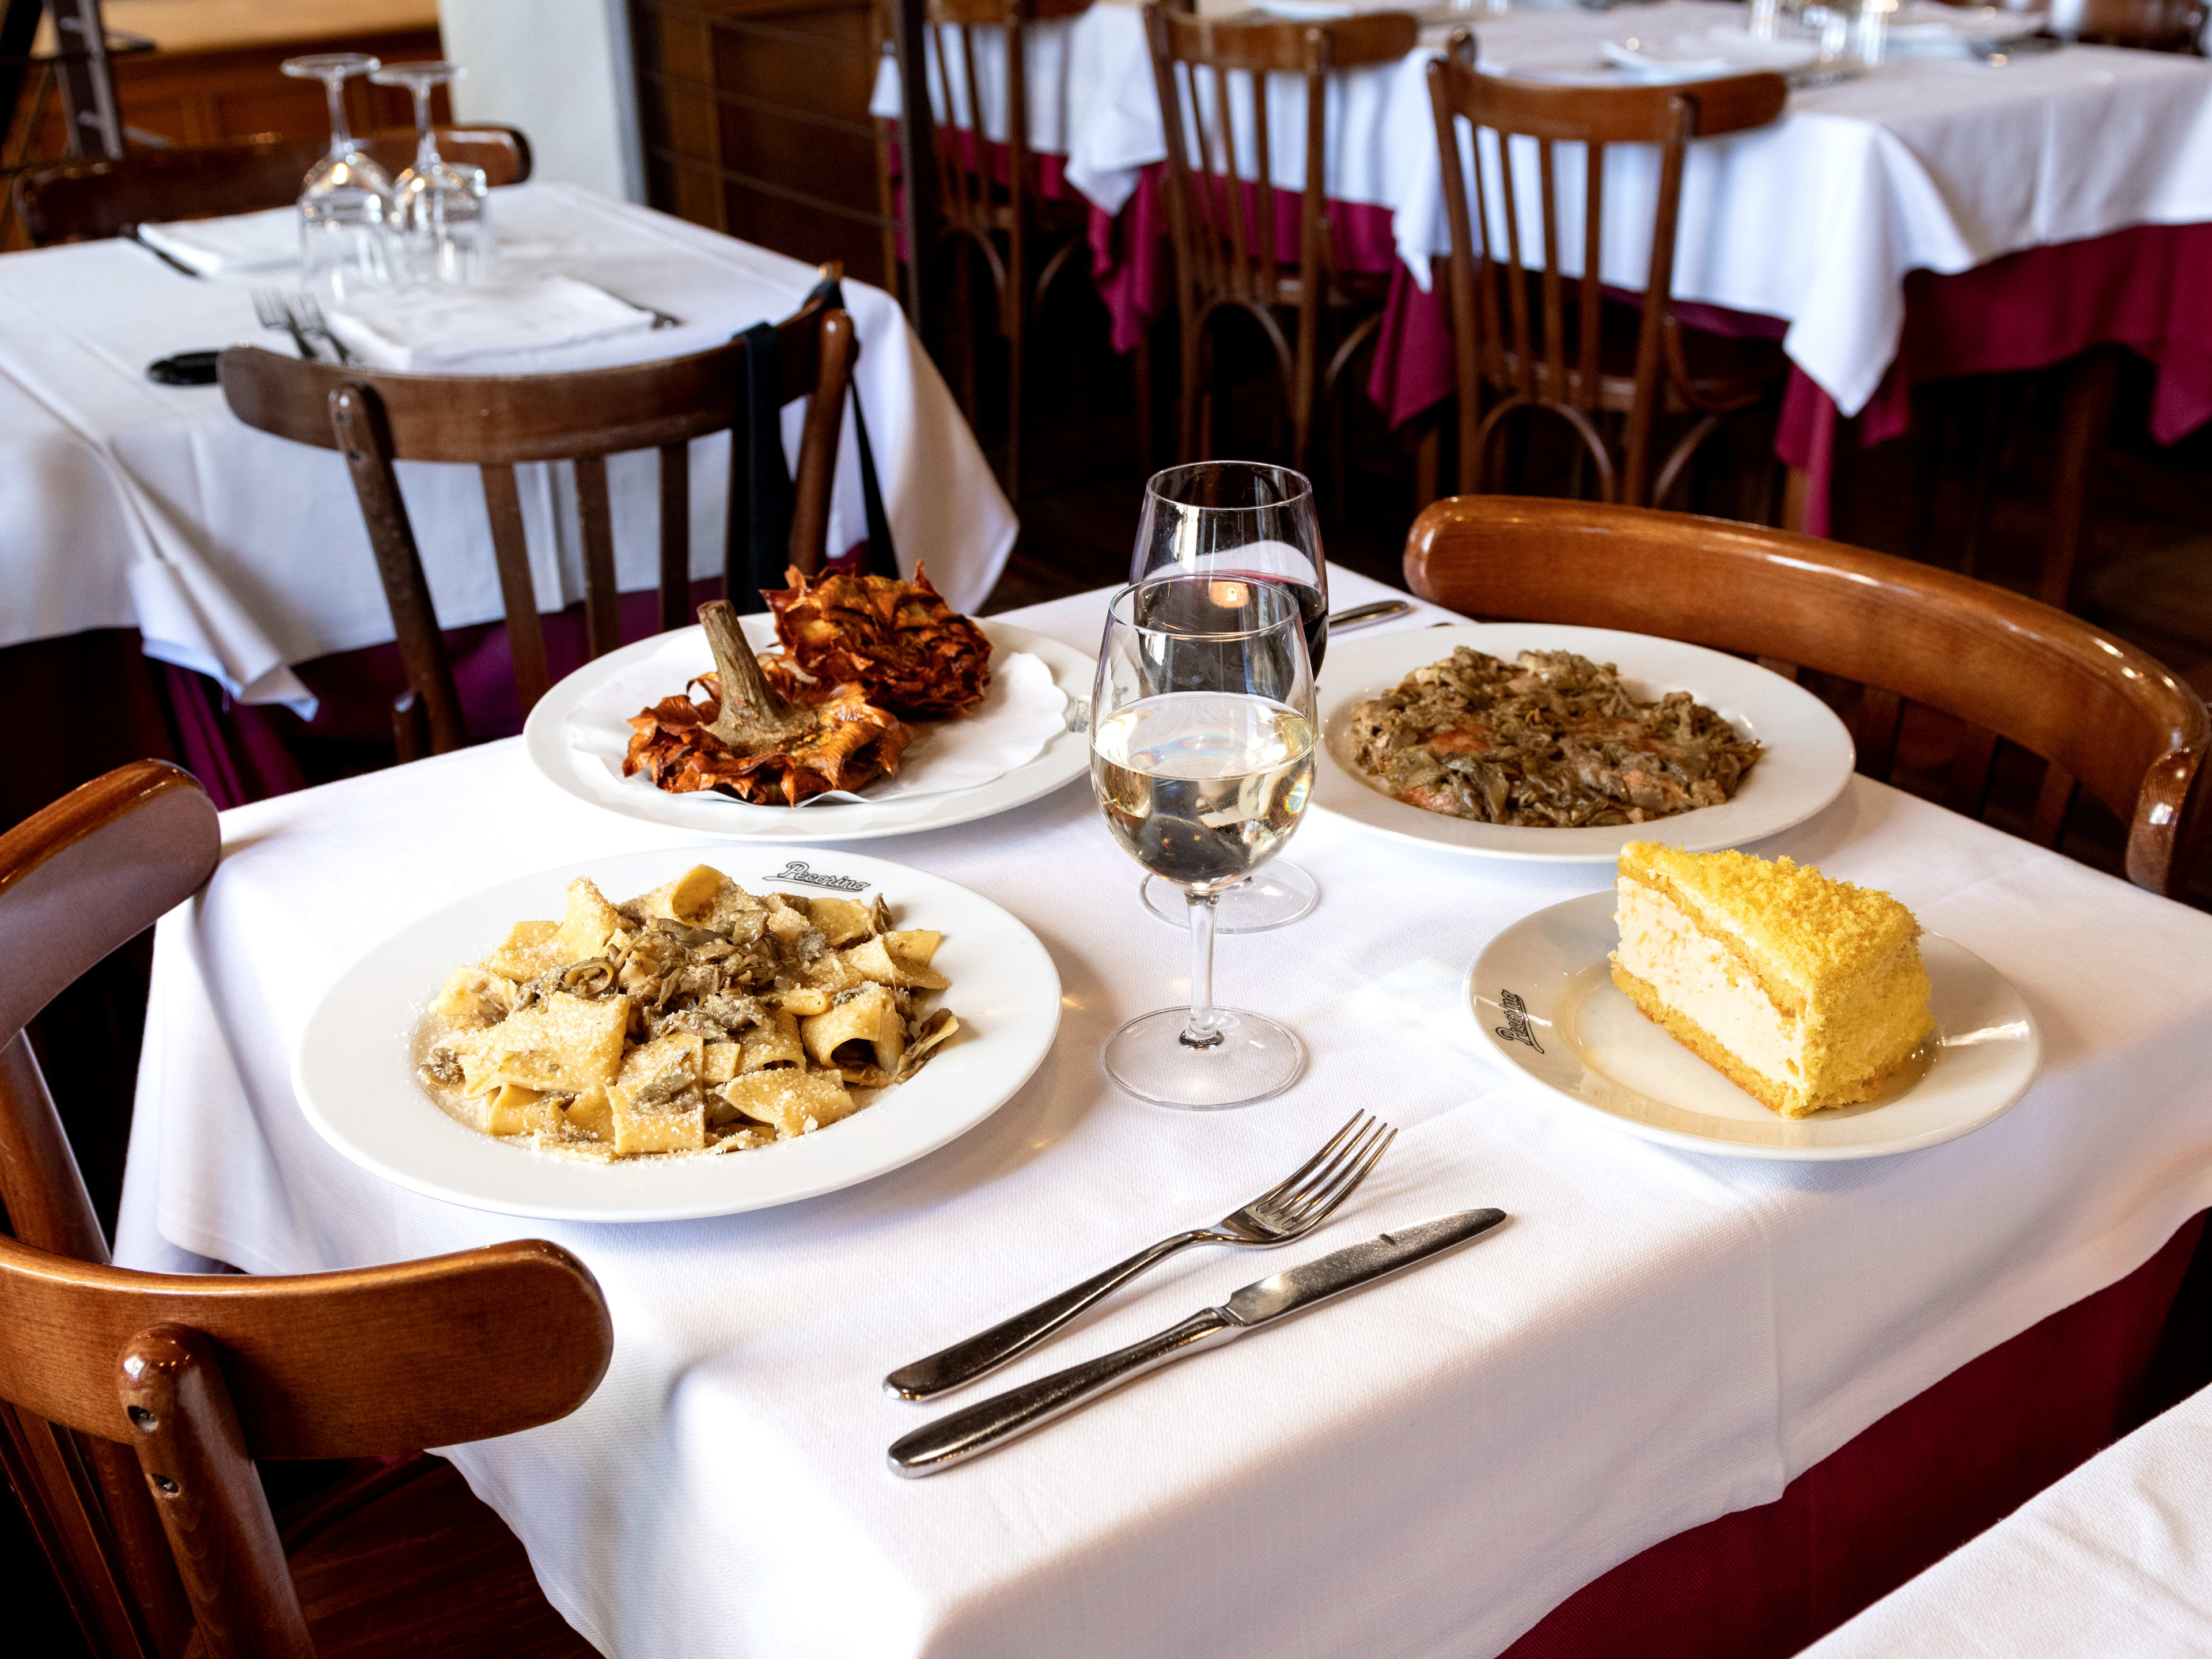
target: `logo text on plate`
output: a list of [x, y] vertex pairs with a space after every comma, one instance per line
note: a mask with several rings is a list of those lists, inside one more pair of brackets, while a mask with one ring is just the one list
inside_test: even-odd
[[790, 860], [782, 869], [766, 877], [767, 880], [806, 884], [843, 892], [859, 892], [867, 890], [869, 883], [836, 874], [815, 872], [805, 860]]
[[1545, 1052], [1532, 1035], [1523, 1000], [1511, 989], [1502, 989], [1499, 997], [1499, 1005], [1506, 1018], [1506, 1024], [1495, 1029], [1498, 1036], [1506, 1041], [1524, 1043], [1540, 1054]]

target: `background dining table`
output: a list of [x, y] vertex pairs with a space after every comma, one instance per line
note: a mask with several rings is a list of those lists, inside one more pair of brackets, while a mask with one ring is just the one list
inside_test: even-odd
[[[1829, 455], [1838, 416], [1862, 416], [1866, 442], [1904, 430], [1912, 380], [2047, 366], [2106, 340], [2131, 345], [2160, 367], [2151, 430], [2169, 443], [2212, 417], [2212, 61], [2184, 55], [2073, 45], [1995, 65], [1972, 56], [1893, 58], [1868, 71], [1793, 89], [1783, 118], [1765, 128], [1693, 145], [1683, 185], [1674, 292], [1698, 325], [1778, 337], [1795, 368], [1777, 453], [1814, 475], [1803, 528], [1826, 534]], [[1715, 0], [1663, 0], [1663, 3], [1420, 14], [1422, 43], [1401, 61], [1332, 76], [1327, 187], [1339, 258], [1346, 269], [1396, 274], [1369, 389], [1394, 424], [1407, 422], [1452, 393], [1449, 329], [1431, 269], [1450, 248], [1425, 69], [1457, 22], [1474, 30], [1482, 68], [1513, 75], [1605, 76], [1601, 43], [1742, 27], [1744, 8]], [[1047, 187], [1076, 191], [1093, 205], [1094, 273], [1123, 350], [1172, 300], [1158, 188], [1166, 143], [1139, 9], [1101, 0], [1076, 17], [1037, 22], [1024, 30], [1030, 146], [1044, 160]], [[1617, 144], [1609, 149], [1603, 274], [1609, 285], [1639, 291], [1645, 282], [1657, 169], [1656, 149]], [[1284, 191], [1304, 187], [1304, 96], [1295, 76], [1270, 77], [1273, 184]], [[1004, 141], [1006, 102], [1003, 36], [980, 30], [975, 69], [986, 137]], [[1579, 167], [1562, 161], [1561, 271], [1582, 270]], [[1250, 97], [1240, 76], [1230, 94], [1243, 175], [1254, 169]], [[935, 83], [939, 111], [970, 120], [964, 70], [954, 69], [951, 98]], [[881, 118], [898, 114], [897, 77], [887, 64], [871, 108]], [[1522, 169], [1522, 224], [1541, 222], [1534, 164]], [[1297, 213], [1278, 212], [1285, 258], [1296, 261]], [[1949, 301], [1929, 280], [1980, 274]]]
[[[210, 676], [240, 702], [314, 706], [294, 665], [392, 640], [393, 628], [358, 505], [341, 457], [250, 429], [228, 412], [219, 389], [155, 385], [146, 365], [176, 352], [253, 341], [289, 353], [289, 340], [256, 327], [252, 290], [290, 283], [288, 267], [194, 279], [125, 239], [9, 254], [0, 263], [0, 647], [96, 629], [138, 629], [149, 655]], [[612, 366], [705, 350], [756, 323], [790, 314], [817, 280], [814, 267], [670, 216], [569, 185], [532, 182], [493, 193], [505, 270], [558, 270], [678, 323], [578, 344], [456, 360], [451, 372], [523, 374]], [[942, 380], [890, 295], [848, 278], [842, 289], [861, 346], [854, 375], [902, 568], [926, 558], [932, 579], [956, 606], [973, 608], [994, 584], [1018, 532], [1015, 518]], [[503, 616], [480, 482], [473, 467], [402, 463], [398, 468], [441, 626], [452, 629]], [[550, 465], [526, 467], [523, 503], [540, 611], [556, 611], [582, 598], [581, 551], [573, 495]], [[652, 589], [659, 581], [656, 457], [617, 456], [610, 465], [617, 580], [625, 592]], [[690, 465], [693, 577], [721, 576], [729, 441], [697, 440]], [[840, 449], [828, 545], [839, 553], [866, 538], [854, 422], [848, 416]], [[787, 451], [795, 454], [804, 403], [785, 410]]]
[[[1661, 1540], [1772, 1502], [1953, 1378], [2047, 1334], [2030, 1360], [1970, 1393], [1957, 1441], [1924, 1434], [1887, 1452], [1883, 1507], [1784, 1543], [1798, 1557], [1893, 1545], [1941, 1505], [1952, 1460], [1995, 1420], [2088, 1393], [2141, 1342], [2062, 1325], [2185, 1254], [2212, 1185], [2212, 919], [1863, 777], [1816, 817], [1757, 847], [1889, 891], [2019, 987], [2043, 1034], [2042, 1073], [2017, 1107], [1978, 1133], [1921, 1152], [1861, 1163], [1759, 1163], [1674, 1151], [1631, 1137], [1493, 1061], [1465, 997], [1468, 963], [1504, 925], [1611, 882], [1611, 866], [1486, 862], [1310, 817], [1290, 853], [1321, 884], [1321, 907], [1291, 928], [1221, 940], [1217, 993], [1288, 1021], [1311, 1048], [1308, 1075], [1280, 1099], [1225, 1115], [1165, 1113], [1116, 1095], [1098, 1071], [1099, 1043], [1124, 1018], [1187, 993], [1185, 939], [1149, 914], [1083, 786], [963, 827], [868, 844], [865, 850], [969, 885], [1027, 923], [1052, 952], [1065, 990], [1058, 1042], [1027, 1086], [964, 1139], [877, 1181], [787, 1207], [709, 1220], [615, 1226], [544, 1222], [471, 1210], [387, 1185], [321, 1141], [292, 1094], [291, 1054], [310, 1012], [351, 959], [398, 925], [521, 871], [687, 842], [560, 794], [507, 741], [227, 812], [222, 861], [204, 892], [161, 921], [116, 1257], [133, 1267], [295, 1273], [423, 1256], [525, 1236], [560, 1241], [597, 1274], [613, 1314], [615, 1358], [595, 1396], [568, 1419], [447, 1455], [520, 1538], [552, 1602], [607, 1654], [829, 1656], [1492, 1655]], [[1285, 1175], [1358, 1107], [1404, 1131], [1361, 1194], [1319, 1236], [1281, 1255], [1191, 1252], [1003, 1375], [1017, 1382], [1152, 1332], [1291, 1261], [1441, 1212], [1495, 1204], [1514, 1219], [1477, 1246], [1229, 1352], [1167, 1371], [996, 1454], [921, 1484], [887, 1473], [884, 1449], [932, 1413], [886, 1396], [880, 1377], [1169, 1232], [1210, 1220]], [[1667, 1585], [1719, 1607], [1759, 1607], [1769, 1577], [1718, 1554]], [[1010, 620], [1094, 651], [1106, 596], [1099, 592], [1007, 614]], [[774, 867], [734, 841], [702, 854], [741, 881]], [[1340, 571], [1331, 597], [1352, 605], [1388, 590]]]

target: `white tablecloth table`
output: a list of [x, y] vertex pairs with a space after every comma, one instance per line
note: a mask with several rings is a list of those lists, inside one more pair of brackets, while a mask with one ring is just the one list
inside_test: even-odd
[[[2135, 225], [2212, 221], [2212, 63], [2193, 57], [2072, 46], [1995, 69], [1974, 59], [1895, 59], [1858, 78], [1793, 93], [1783, 118], [1767, 128], [1694, 146], [1684, 180], [1674, 292], [1679, 298], [1788, 319], [1785, 350], [1848, 416], [1864, 407], [1896, 351], [1905, 316], [1904, 278], [1916, 269], [1954, 274], [2023, 248], [2096, 236]], [[1127, 202], [1145, 167], [1165, 159], [1164, 129], [1139, 11], [1103, 0], [1076, 19], [1028, 31], [1032, 145], [1068, 157], [1067, 180], [1109, 213]], [[1343, 72], [1331, 80], [1328, 191], [1333, 199], [1390, 210], [1396, 247], [1418, 284], [1429, 285], [1431, 258], [1449, 252], [1425, 69], [1445, 33], [1434, 27], [1401, 63]], [[1742, 25], [1744, 7], [1711, 0], [1674, 0], [1596, 12], [1574, 7], [1469, 15], [1484, 66], [1505, 71], [1600, 66], [1600, 42]], [[1609, 283], [1640, 290], [1647, 276], [1656, 152], [1618, 145], [1609, 153], [1603, 274]], [[1304, 186], [1304, 94], [1292, 77], [1273, 76], [1269, 92], [1273, 182], [1293, 191]], [[1582, 270], [1579, 146], [1561, 147], [1563, 270]], [[1004, 135], [1003, 46], [987, 43], [977, 61], [987, 133]], [[1239, 76], [1231, 93], [1246, 176], [1254, 166], [1248, 98]], [[898, 82], [887, 69], [872, 106], [878, 115], [896, 115]], [[1521, 222], [1540, 223], [1532, 157]], [[957, 70], [952, 107], [964, 113], [968, 95]]]
[[[144, 378], [148, 362], [175, 352], [254, 340], [288, 351], [289, 342], [255, 325], [252, 288], [289, 282], [289, 271], [196, 281], [167, 268], [143, 248], [120, 240], [55, 247], [0, 258], [0, 647], [94, 628], [139, 628], [151, 654], [211, 674], [248, 702], [300, 702], [306, 695], [288, 665], [392, 638], [389, 611], [341, 458], [253, 431], [228, 414], [219, 389], [162, 387]], [[454, 372], [519, 373], [609, 366], [698, 351], [793, 310], [816, 280], [813, 267], [672, 217], [570, 185], [530, 184], [495, 192], [495, 215], [513, 269], [555, 268], [681, 319], [682, 325], [558, 349], [463, 360]], [[957, 607], [980, 605], [1012, 549], [1017, 522], [942, 380], [889, 295], [848, 278], [843, 290], [862, 346], [854, 376], [902, 565], [926, 559], [932, 578]], [[441, 623], [450, 629], [503, 615], [477, 470], [403, 464], [399, 471]], [[582, 597], [581, 556], [571, 489], [541, 465], [526, 469], [524, 501], [540, 609], [556, 611]], [[628, 591], [658, 582], [658, 458], [647, 452], [611, 462], [617, 580]], [[696, 443], [692, 471], [693, 576], [721, 572], [729, 445], [726, 436]], [[865, 538], [857, 454], [848, 416], [839, 459], [829, 543], [837, 551]], [[794, 454], [804, 403], [785, 411], [786, 443]]]
[[[609, 1654], [1106, 1658], [1135, 1654], [1401, 1658], [1493, 1654], [1585, 1582], [1673, 1533], [1777, 1497], [1788, 1480], [1951, 1370], [2146, 1261], [2212, 1194], [2212, 919], [1864, 779], [1815, 819], [1761, 846], [1885, 888], [2013, 979], [2042, 1024], [2045, 1071], [2021, 1104], [1983, 1132], [1910, 1156], [1839, 1165], [1742, 1163], [1660, 1149], [1548, 1097], [1488, 1059], [1462, 995], [1466, 966], [1503, 925], [1610, 881], [1610, 866], [1492, 864], [1396, 843], [1316, 817], [1291, 848], [1323, 890], [1320, 909], [1291, 929], [1220, 941], [1220, 996], [1286, 1018], [1310, 1044], [1310, 1073], [1278, 1101], [1220, 1115], [1168, 1113], [1118, 1097], [1100, 1077], [1098, 1044], [1123, 1019], [1185, 994], [1185, 939], [1140, 907], [1138, 868], [1115, 849], [1080, 784], [999, 818], [867, 848], [972, 886], [1025, 921], [1052, 951], [1066, 990], [1059, 1041], [1034, 1080], [962, 1141], [889, 1176], [815, 1201], [718, 1220], [624, 1227], [538, 1223], [471, 1211], [393, 1188], [330, 1151], [302, 1119], [288, 1083], [294, 1036], [349, 959], [408, 918], [521, 871], [682, 840], [585, 807], [538, 781], [512, 742], [263, 802], [224, 815], [226, 856], [204, 895], [161, 921], [118, 1251], [129, 1265], [190, 1267], [204, 1257], [276, 1273], [417, 1257], [521, 1236], [557, 1239], [589, 1263], [610, 1299], [617, 1352], [597, 1395], [563, 1422], [451, 1454], [472, 1486], [517, 1530], [553, 1603]], [[1382, 1112], [1406, 1131], [1362, 1196], [1292, 1260], [1449, 1210], [1495, 1203], [1515, 1220], [1468, 1251], [1249, 1342], [1169, 1370], [976, 1463], [916, 1484], [888, 1474], [883, 1449], [925, 1414], [883, 1394], [880, 1376], [1169, 1232], [1214, 1217], [1287, 1172], [1355, 1107]], [[1018, 1382], [1155, 1330], [1288, 1261], [1216, 1252], [1186, 1255], [1004, 1376]], [[1095, 650], [1103, 595], [1012, 613], [1022, 623]], [[1339, 605], [1383, 592], [1340, 572]]]
[[2086, 1463], [1990, 1529], [1805, 1650], [1804, 1659], [2197, 1659], [2212, 1650], [2212, 1389], [2185, 1401]]

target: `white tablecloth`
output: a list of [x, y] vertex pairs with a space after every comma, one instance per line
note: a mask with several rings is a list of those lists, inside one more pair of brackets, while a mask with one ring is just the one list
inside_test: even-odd
[[2191, 1398], [2095, 1457], [1991, 1528], [1806, 1650], [1802, 1659], [2199, 1659], [2212, 1650], [2212, 1389]]
[[[249, 280], [189, 280], [131, 243], [113, 240], [8, 255], [0, 264], [0, 645], [103, 627], [139, 627], [151, 653], [212, 674], [249, 702], [304, 698], [287, 665], [392, 638], [391, 620], [354, 493], [339, 457], [250, 430], [228, 414], [218, 388], [165, 388], [145, 379], [145, 364], [171, 353], [252, 339], [288, 351], [289, 341], [255, 326]], [[815, 279], [812, 267], [673, 218], [569, 185], [530, 184], [495, 192], [495, 212], [512, 269], [555, 268], [682, 319], [684, 325], [555, 351], [509, 354], [453, 365], [455, 372], [529, 372], [636, 362], [701, 349], [794, 309]], [[957, 606], [977, 606], [994, 582], [1016, 537], [1016, 520], [948, 392], [890, 295], [848, 277], [843, 287], [862, 348], [855, 374], [902, 564], [926, 559], [933, 579]], [[400, 473], [441, 622], [450, 628], [503, 614], [477, 470], [403, 464]], [[526, 469], [523, 497], [540, 608], [556, 611], [582, 597], [581, 557], [571, 490], [548, 466]], [[618, 581], [629, 591], [658, 582], [658, 458], [648, 451], [611, 464]], [[721, 571], [729, 442], [719, 437], [693, 446], [693, 576]], [[839, 551], [865, 538], [853, 422], [846, 420], [829, 538]], [[786, 445], [795, 453], [804, 403], [786, 410]]]
[[[1322, 887], [1322, 908], [1293, 928], [1220, 941], [1219, 994], [1288, 1020], [1311, 1046], [1310, 1074], [1279, 1101], [1224, 1115], [1143, 1108], [1102, 1081], [1097, 1046], [1120, 1021], [1185, 994], [1185, 939], [1150, 916], [1082, 785], [993, 820], [869, 848], [974, 887], [1026, 921], [1052, 951], [1066, 990], [1059, 1042], [1031, 1084], [961, 1142], [879, 1181], [805, 1204], [714, 1221], [627, 1227], [535, 1223], [468, 1211], [391, 1188], [328, 1150], [301, 1118], [288, 1085], [289, 1048], [318, 997], [355, 955], [412, 915], [523, 870], [680, 841], [589, 809], [538, 782], [510, 743], [270, 800], [225, 815], [226, 855], [206, 894], [161, 923], [118, 1253], [146, 1267], [216, 1256], [260, 1273], [380, 1262], [534, 1235], [564, 1243], [599, 1276], [617, 1334], [612, 1369], [592, 1401], [564, 1422], [453, 1454], [471, 1483], [516, 1529], [554, 1603], [610, 1654], [1036, 1659], [1150, 1655], [1389, 1659], [1493, 1654], [1584, 1582], [1674, 1532], [1777, 1496], [1786, 1481], [1960, 1364], [2136, 1268], [2212, 1195], [2212, 920], [1869, 781], [1764, 848], [1888, 889], [2018, 984], [2043, 1027], [2045, 1071], [2021, 1104], [1983, 1132], [1914, 1155], [1844, 1165], [1741, 1163], [1662, 1150], [1550, 1097], [1486, 1058], [1461, 994], [1466, 965], [1503, 925], [1610, 880], [1608, 867], [1499, 865], [1415, 848], [1316, 817], [1290, 848]], [[1163, 1373], [974, 1465], [916, 1484], [888, 1474], [883, 1449], [927, 1413], [884, 1395], [880, 1376], [1172, 1231], [1211, 1218], [1285, 1175], [1356, 1106], [1382, 1112], [1406, 1130], [1360, 1200], [1291, 1255], [1188, 1255], [1006, 1375], [1022, 1381], [1158, 1328], [1294, 1260], [1448, 1210], [1495, 1203], [1514, 1223], [1464, 1253], [1275, 1332]], [[1013, 613], [1022, 623], [1095, 650], [1102, 594]], [[1379, 585], [1338, 573], [1339, 605], [1379, 595]]]
[[[2027, 247], [2094, 236], [2138, 224], [2212, 221], [2212, 62], [2181, 56], [2078, 46], [1994, 69], [1974, 60], [1894, 60], [1859, 78], [1793, 94], [1782, 119], [1765, 130], [1696, 146], [1684, 180], [1674, 293], [1682, 298], [1789, 319], [1785, 349], [1848, 416], [1864, 407], [1895, 352], [1904, 319], [1904, 277], [1916, 269], [1954, 273]], [[1056, 90], [1032, 106], [1032, 143], [1069, 158], [1069, 182], [1109, 213], [1126, 203], [1143, 167], [1165, 158], [1164, 137], [1139, 12], [1103, 2], [1072, 22], [1032, 32], [1030, 81]], [[1344, 72], [1330, 84], [1328, 190], [1333, 198], [1389, 208], [1398, 252], [1425, 288], [1431, 258], [1449, 251], [1425, 66], [1443, 36], [1436, 29], [1401, 63]], [[1574, 8], [1470, 15], [1484, 64], [1505, 68], [1598, 64], [1600, 42], [1742, 24], [1744, 8], [1708, 0], [1594, 10]], [[1618, 146], [1608, 159], [1607, 281], [1640, 290], [1647, 275], [1656, 152]], [[1294, 81], [1277, 76], [1270, 93], [1273, 182], [1304, 188], [1304, 106]], [[1562, 146], [1564, 269], [1581, 270], [1578, 146]], [[987, 129], [1003, 132], [1003, 45], [978, 57]], [[896, 80], [878, 81], [877, 113], [896, 114]], [[1531, 166], [1522, 223], [1540, 222]], [[1249, 114], [1238, 147], [1251, 176]]]

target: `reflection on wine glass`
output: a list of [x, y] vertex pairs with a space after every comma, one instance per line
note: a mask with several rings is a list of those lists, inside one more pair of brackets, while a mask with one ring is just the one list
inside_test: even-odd
[[415, 162], [393, 183], [394, 228], [407, 280], [425, 286], [459, 285], [486, 279], [491, 270], [493, 244], [487, 176], [480, 167], [445, 161], [439, 154], [432, 117], [432, 90], [465, 76], [466, 70], [459, 64], [441, 61], [397, 64], [376, 69], [370, 78], [379, 83], [409, 88], [414, 99], [418, 143]]
[[[1246, 461], [1209, 461], [1164, 470], [1150, 480], [1132, 562], [1131, 580], [1140, 583], [1165, 574], [1228, 575], [1279, 587], [1294, 600], [1302, 619], [1312, 672], [1318, 674], [1328, 642], [1327, 574], [1311, 487], [1304, 476], [1283, 467]], [[1249, 933], [1279, 927], [1306, 915], [1318, 902], [1319, 891], [1310, 875], [1285, 861], [1221, 894], [1215, 926], [1219, 933]], [[1149, 878], [1141, 887], [1146, 905], [1164, 920], [1181, 925], [1188, 908], [1164, 882]]]
[[1133, 859], [1182, 891], [1193, 948], [1190, 1006], [1145, 1014], [1121, 1026], [1101, 1050], [1102, 1068], [1115, 1085], [1146, 1102], [1189, 1109], [1217, 1109], [1252, 1103], [1287, 1089], [1304, 1068], [1305, 1046], [1287, 1027], [1256, 1013], [1215, 1006], [1211, 988], [1216, 916], [1222, 896], [1274, 856], [1296, 830], [1310, 793], [1314, 765], [1314, 686], [1299, 605], [1282, 583], [1237, 578], [1179, 575], [1125, 588], [1110, 605], [1093, 697], [1092, 782], [1110, 832]]
[[392, 204], [392, 182], [382, 168], [356, 144], [349, 131], [343, 103], [344, 81], [378, 70], [380, 60], [366, 53], [338, 52], [298, 57], [285, 60], [280, 69], [289, 76], [321, 80], [326, 88], [331, 137], [331, 148], [306, 177], [299, 204], [301, 219], [301, 289], [318, 299], [340, 304], [358, 292], [383, 288], [391, 281], [386, 242]]

